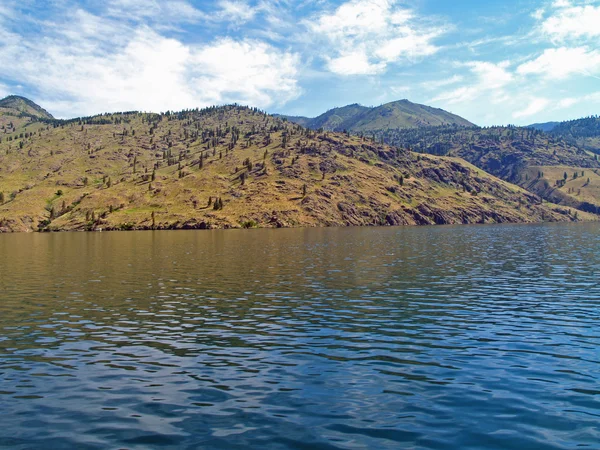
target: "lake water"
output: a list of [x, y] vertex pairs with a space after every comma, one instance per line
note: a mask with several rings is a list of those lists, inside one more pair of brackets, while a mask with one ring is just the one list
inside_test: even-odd
[[0, 448], [102, 449], [106, 448], [301, 449], [549, 449], [600, 448], [600, 225], [594, 224], [563, 225], [340, 229], [34, 234], [0, 235]]

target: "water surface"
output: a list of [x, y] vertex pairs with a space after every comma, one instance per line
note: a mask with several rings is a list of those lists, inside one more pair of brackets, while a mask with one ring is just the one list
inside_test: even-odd
[[600, 233], [598, 224], [567, 225], [437, 227], [409, 228], [33, 234], [0, 235], [0, 448], [31, 448], [382, 449], [551, 449], [600, 448]]

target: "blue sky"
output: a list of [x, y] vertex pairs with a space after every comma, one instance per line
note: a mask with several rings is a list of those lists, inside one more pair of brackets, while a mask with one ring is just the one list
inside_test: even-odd
[[0, 95], [19, 94], [33, 99], [59, 118], [122, 110], [164, 111], [235, 102], [279, 113], [314, 116], [336, 106], [357, 103], [370, 106], [405, 98], [451, 111], [481, 125], [517, 124], [570, 119], [600, 113], [600, 0], [413, 0], [161, 0], [46, 0], [2, 0], [0, 7]]

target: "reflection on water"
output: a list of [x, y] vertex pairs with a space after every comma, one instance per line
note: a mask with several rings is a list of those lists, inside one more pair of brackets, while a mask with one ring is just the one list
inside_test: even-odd
[[117, 448], [396, 449], [402, 447], [435, 449], [600, 447], [600, 265], [598, 224], [574, 225], [496, 226], [366, 229], [271, 230], [31, 235], [2, 235], [0, 243], [0, 448]]

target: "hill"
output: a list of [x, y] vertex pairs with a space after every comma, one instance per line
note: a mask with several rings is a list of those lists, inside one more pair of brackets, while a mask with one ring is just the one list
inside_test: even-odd
[[543, 203], [538, 196], [496, 178], [457, 158], [422, 155], [377, 143], [367, 138], [342, 133], [312, 131], [253, 109], [234, 105], [158, 115], [134, 112], [109, 114], [66, 121], [28, 122], [0, 142], [0, 231], [115, 230], [150, 229], [379, 225], [568, 221], [592, 217], [570, 209]]
[[548, 122], [544, 123], [537, 123], [529, 125], [525, 128], [532, 128], [541, 131], [545, 132], [549, 132], [553, 130], [560, 122]]
[[488, 172], [512, 183], [516, 183], [547, 200], [564, 205], [568, 205], [589, 212], [600, 212], [600, 195], [596, 195], [596, 181], [591, 179], [589, 184], [576, 188], [569, 186], [558, 196], [558, 191], [564, 188], [552, 168], [560, 167], [562, 178], [565, 171], [571, 174], [587, 170], [597, 171], [600, 167], [598, 156], [570, 143], [561, 136], [541, 132], [531, 128], [504, 127], [480, 128], [463, 128], [452, 126], [399, 130], [379, 130], [374, 133], [378, 140], [405, 148], [409, 148], [418, 152], [459, 157]]
[[293, 122], [315, 130], [322, 129], [332, 131], [346, 131], [356, 133], [366, 133], [382, 129], [396, 129], [446, 125], [456, 125], [470, 128], [473, 124], [462, 118], [441, 109], [413, 103], [407, 100], [401, 100], [382, 105], [378, 107], [367, 107], [356, 104], [335, 108], [315, 118], [282, 116]]
[[277, 114], [273, 114], [273, 117], [292, 122], [297, 124], [307, 129], [309, 124], [312, 119], [302, 116], [292, 116]]
[[0, 114], [18, 116], [27, 116], [40, 119], [47, 119], [51, 120], [55, 118], [40, 106], [28, 99], [20, 96], [12, 95], [0, 100]]
[[546, 132], [558, 138], [561, 138], [570, 144], [595, 153], [600, 154], [600, 117], [595, 116], [561, 122], [553, 122], [534, 124], [527, 127], [532, 128], [537, 130]]
[[15, 96], [9, 96], [0, 100], [0, 139], [6, 139], [18, 130], [22, 130], [26, 125], [43, 120], [54, 120], [54, 118], [42, 108], [33, 102], [23, 97]]
[[337, 131], [350, 130], [350, 129], [355, 121], [371, 110], [372, 109], [357, 104], [353, 104], [342, 107], [334, 108], [319, 116], [311, 120], [307, 125], [310, 129], [321, 129], [333, 131]]
[[564, 139], [571, 144], [596, 153], [600, 155], [600, 117], [594, 116], [559, 123], [550, 132], [553, 136], [560, 137]]

